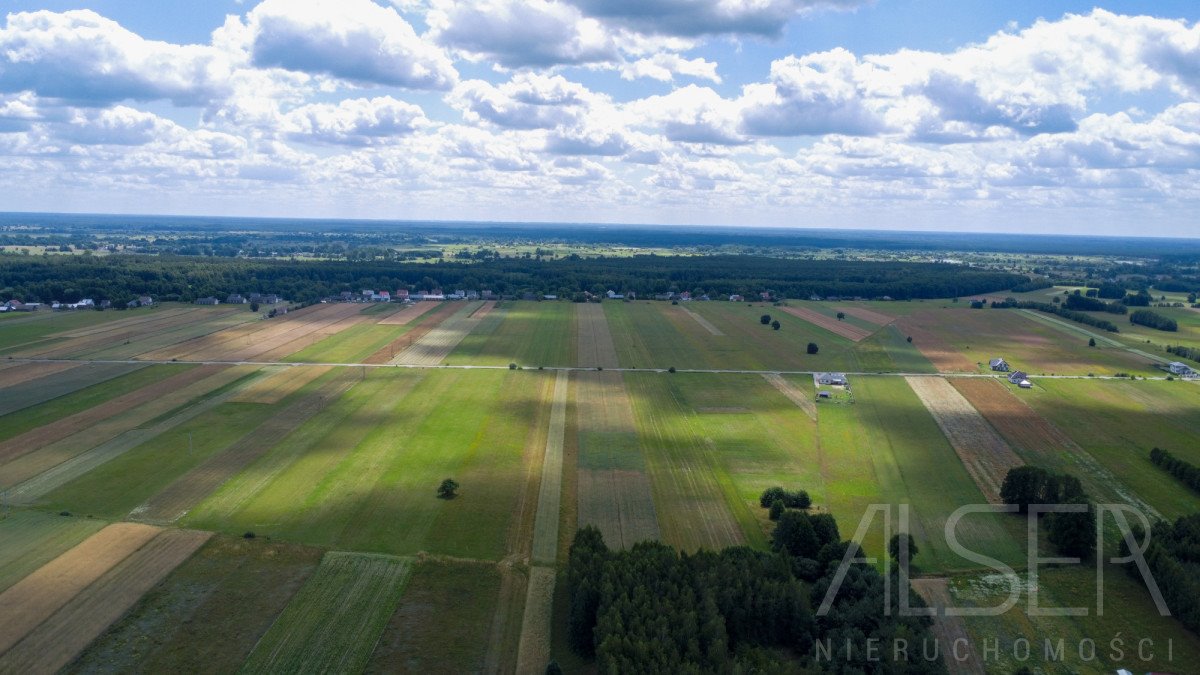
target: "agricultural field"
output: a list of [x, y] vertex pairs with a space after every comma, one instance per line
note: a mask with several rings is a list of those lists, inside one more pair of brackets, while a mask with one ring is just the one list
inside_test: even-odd
[[[1200, 385], [1162, 377], [1130, 333], [1091, 348], [1084, 330], [1013, 310], [972, 310], [955, 302], [615, 302], [589, 303], [507, 301], [495, 303], [318, 304], [265, 321], [245, 308], [169, 306], [143, 311], [32, 315], [0, 319], [0, 378], [0, 609], [13, 618], [0, 626], [0, 670], [263, 672], [315, 667], [350, 672], [525, 672], [554, 657], [571, 673], [591, 667], [565, 650], [567, 553], [577, 526], [595, 525], [613, 550], [654, 539], [686, 551], [741, 545], [770, 551], [773, 524], [758, 497], [768, 486], [807, 490], [816, 513], [834, 514], [846, 540], [875, 504], [907, 505], [923, 592], [946, 601], [985, 605], [1000, 593], [979, 562], [961, 557], [942, 536], [950, 515], [959, 505], [995, 503], [1006, 469], [1026, 463], [1078, 476], [1094, 499], [1126, 503], [1167, 519], [1197, 512], [1200, 496], [1148, 460], [1155, 445], [1200, 465]], [[939, 627], [951, 635], [1014, 637], [1056, 631], [1068, 637], [1115, 630], [1173, 636], [1177, 657], [1200, 655], [1200, 642], [1172, 620], [1153, 615], [1147, 595], [1118, 568], [1109, 573], [1112, 603], [1127, 612], [1052, 620], [1013, 610], [993, 622], [973, 618]], [[970, 549], [1028, 574], [1025, 522], [1014, 515], [970, 514], [955, 531]], [[1043, 596], [1057, 602], [1085, 596], [1085, 569], [1042, 567]], [[1032, 374], [1034, 389], [1020, 390], [985, 369], [995, 355]], [[811, 371], [849, 372], [850, 389], [819, 400]], [[886, 558], [883, 521], [864, 524], [865, 554]], [[455, 497], [440, 500], [434, 491], [445, 477], [460, 484]]]

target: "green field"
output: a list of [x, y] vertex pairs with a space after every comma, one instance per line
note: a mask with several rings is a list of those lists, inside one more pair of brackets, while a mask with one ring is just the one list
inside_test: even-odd
[[355, 325], [323, 339], [289, 356], [283, 360], [290, 362], [340, 363], [357, 363], [386, 346], [412, 328], [415, 324], [403, 326], [381, 325], [371, 323]]
[[102, 528], [107, 522], [55, 515], [32, 511], [13, 511], [0, 519], [0, 592]]
[[293, 598], [255, 647], [240, 671], [247, 673], [290, 672], [360, 672], [366, 667], [377, 642], [402, 595], [412, 567], [410, 559], [387, 556], [332, 552], [326, 553], [315, 573]]
[[575, 363], [574, 315], [575, 305], [563, 302], [542, 302], [508, 301], [500, 304], [463, 340], [447, 358], [448, 363], [466, 363], [482, 365], [506, 365], [513, 362], [525, 367], [550, 366], [567, 366]]

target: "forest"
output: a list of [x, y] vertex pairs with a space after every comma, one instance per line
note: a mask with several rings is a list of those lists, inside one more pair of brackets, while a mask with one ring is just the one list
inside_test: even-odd
[[252, 292], [275, 293], [295, 302], [313, 302], [342, 291], [366, 288], [429, 290], [436, 287], [492, 291], [500, 295], [555, 294], [563, 298], [585, 291], [601, 294], [610, 289], [643, 296], [672, 291], [701, 291], [712, 296], [738, 294], [752, 297], [769, 290], [775, 296], [798, 298], [837, 296], [875, 298], [888, 297], [899, 300], [970, 295], [1008, 289], [1027, 280], [1024, 276], [954, 264], [825, 260], [798, 261], [756, 256], [644, 256], [599, 258], [568, 257], [552, 260], [506, 259], [438, 263], [308, 261], [130, 255], [105, 256], [0, 256], [0, 300], [15, 298], [28, 302], [75, 301], [84, 297], [121, 304], [143, 293], [161, 300], [191, 301], [200, 297]]

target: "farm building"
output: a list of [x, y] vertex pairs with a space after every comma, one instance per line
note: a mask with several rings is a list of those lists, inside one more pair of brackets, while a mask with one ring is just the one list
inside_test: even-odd
[[848, 380], [845, 373], [833, 372], [820, 372], [813, 375], [818, 385], [841, 386], [849, 386]]
[[235, 294], [228, 295], [225, 301], [226, 304], [245, 304], [249, 301], [246, 298], [239, 294]]
[[1015, 384], [1023, 388], [1031, 388], [1032, 385], [1029, 380], [1027, 373], [1018, 370], [1012, 372], [1007, 376], [1010, 383]]
[[198, 298], [194, 304], [201, 305], [217, 305], [221, 302], [215, 297], [210, 296], [208, 297]]
[[999, 372], [1009, 372], [1010, 367], [1006, 360], [1002, 358], [993, 358], [990, 362], [990, 366], [991, 370]]
[[1172, 362], [1168, 364], [1167, 369], [1171, 374], [1186, 377], [1191, 377], [1196, 375], [1196, 372], [1189, 366], [1181, 362]]

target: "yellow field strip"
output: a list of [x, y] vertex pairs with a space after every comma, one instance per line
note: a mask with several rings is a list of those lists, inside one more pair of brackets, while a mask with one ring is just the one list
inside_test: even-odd
[[681, 305], [678, 307], [693, 319], [713, 336], [724, 336], [725, 334], [718, 328], [705, 318], [702, 316]]

